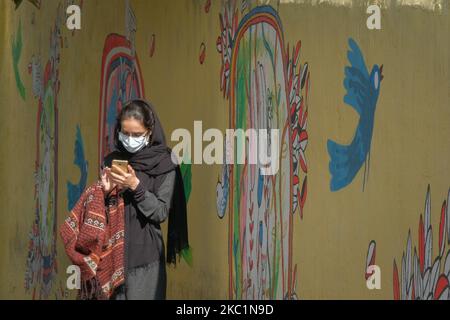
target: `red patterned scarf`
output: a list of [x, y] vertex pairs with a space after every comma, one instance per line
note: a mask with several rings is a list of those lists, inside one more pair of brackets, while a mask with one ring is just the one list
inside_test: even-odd
[[124, 205], [123, 198], [117, 194], [117, 188], [110, 192], [106, 206], [102, 183], [99, 181], [85, 189], [85, 190], [60, 229], [60, 234], [64, 243], [65, 250], [71, 261], [80, 268], [82, 288], [79, 293], [80, 299], [108, 299], [117, 287], [124, 282]]

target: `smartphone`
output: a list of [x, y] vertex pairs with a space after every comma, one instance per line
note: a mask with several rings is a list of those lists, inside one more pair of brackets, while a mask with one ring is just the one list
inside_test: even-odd
[[117, 166], [121, 168], [124, 172], [128, 173], [128, 161], [126, 160], [113, 160], [112, 162], [112, 166], [111, 168], [112, 172], [117, 173], [119, 173], [115, 170], [114, 166]]

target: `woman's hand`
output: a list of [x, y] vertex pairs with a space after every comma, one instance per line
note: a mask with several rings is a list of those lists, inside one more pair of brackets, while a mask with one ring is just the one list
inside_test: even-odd
[[135, 173], [134, 169], [129, 165], [128, 166], [128, 173], [124, 172], [120, 167], [116, 166], [113, 165], [115, 172], [110, 171], [109, 175], [112, 182], [123, 188], [128, 188], [134, 191], [136, 189], [140, 182]]
[[105, 167], [102, 171], [101, 178], [101, 182], [102, 182], [105, 194], [108, 194], [115, 186], [116, 188], [116, 184], [111, 181], [109, 174], [111, 171], [112, 170], [108, 167]]

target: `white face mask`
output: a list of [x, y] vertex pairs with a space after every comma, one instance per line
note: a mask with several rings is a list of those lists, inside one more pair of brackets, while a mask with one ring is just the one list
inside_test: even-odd
[[147, 146], [149, 142], [148, 135], [144, 135], [139, 137], [136, 137], [128, 136], [119, 131], [119, 139], [122, 143], [126, 150], [131, 153], [135, 153], [143, 148], [143, 147]]

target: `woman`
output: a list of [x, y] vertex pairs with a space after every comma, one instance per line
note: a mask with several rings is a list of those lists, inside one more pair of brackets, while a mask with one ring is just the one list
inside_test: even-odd
[[[166, 288], [165, 249], [160, 224], [169, 217], [167, 261], [175, 263], [175, 256], [188, 247], [187, 235], [186, 204], [183, 185], [179, 168], [172, 160], [170, 150], [166, 145], [163, 129], [152, 105], [144, 100], [136, 99], [125, 104], [117, 119], [114, 138], [116, 150], [105, 157], [101, 178], [105, 193], [106, 200], [113, 189], [117, 187], [124, 201], [125, 236], [124, 251], [125, 284], [117, 288], [112, 298], [121, 300], [126, 299], [166, 299]], [[128, 160], [128, 173], [117, 167], [112, 170], [112, 160]]]

